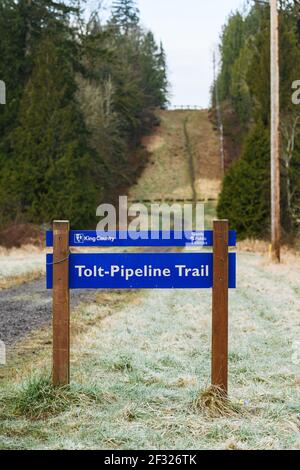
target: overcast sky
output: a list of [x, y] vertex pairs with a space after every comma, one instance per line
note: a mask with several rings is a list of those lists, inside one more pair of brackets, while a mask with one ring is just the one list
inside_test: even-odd
[[[169, 78], [171, 85], [171, 103], [177, 105], [199, 105], [207, 108], [209, 102], [209, 91], [213, 78], [212, 54], [218, 43], [222, 27], [231, 11], [242, 8], [245, 0], [136, 0], [141, 14], [142, 24], [153, 31], [157, 40], [162, 40], [166, 50], [169, 70]], [[105, 0], [106, 5], [110, 4], [112, 0]]]

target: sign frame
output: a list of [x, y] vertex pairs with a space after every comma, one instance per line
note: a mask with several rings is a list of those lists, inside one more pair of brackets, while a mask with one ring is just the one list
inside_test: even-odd
[[[236, 253], [229, 253], [228, 246], [236, 246], [236, 232], [228, 230], [228, 220], [214, 220], [213, 225], [213, 231], [195, 232], [190, 233], [200, 233], [200, 240], [205, 241], [201, 245], [193, 244], [189, 236], [177, 238], [176, 232], [171, 232], [170, 238], [163, 238], [163, 232], [157, 232], [159, 238], [141, 238], [134, 240], [125, 233], [123, 238], [118, 231], [116, 236], [106, 240], [94, 239], [86, 239], [83, 243], [73, 244], [77, 233], [94, 235], [98, 233], [94, 231], [70, 231], [69, 221], [57, 221], [53, 221], [53, 231], [48, 231], [46, 235], [46, 247], [53, 247], [53, 255], [47, 253], [48, 289], [50, 271], [53, 281], [52, 289], [53, 293], [53, 365], [52, 378], [54, 386], [66, 386], [70, 380], [70, 264], [81, 254], [70, 254], [70, 246], [100, 246], [104, 247], [111, 246], [170, 246], [174, 247], [187, 246], [213, 246], [213, 253], [200, 253], [211, 257], [212, 275], [212, 283], [205, 287], [212, 288], [212, 341], [211, 364], [211, 380], [212, 386], [217, 388], [226, 396], [228, 392], [228, 293], [229, 287], [236, 288], [236, 281], [231, 286], [232, 276], [236, 279]], [[182, 256], [189, 254], [167, 253], [155, 253], [157, 257], [168, 256]], [[97, 256], [107, 257], [112, 256], [124, 256], [124, 254], [96, 253]], [[158, 285], [145, 287], [132, 286], [131, 288], [158, 288]], [[229, 266], [234, 266], [234, 272], [229, 271]], [[127, 256], [135, 256], [142, 256], [132, 253]], [[174, 288], [181, 288], [177, 284]]]

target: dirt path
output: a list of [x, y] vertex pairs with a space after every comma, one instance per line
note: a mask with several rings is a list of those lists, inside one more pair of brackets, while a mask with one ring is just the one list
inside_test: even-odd
[[[51, 320], [52, 296], [52, 291], [45, 289], [45, 279], [43, 278], [36, 281], [27, 283], [8, 289], [2, 290], [0, 297], [0, 339], [8, 346], [10, 346], [33, 330], [49, 324]], [[71, 292], [71, 303], [72, 309], [81, 302], [89, 302], [96, 293], [93, 291], [83, 291], [77, 290]]]

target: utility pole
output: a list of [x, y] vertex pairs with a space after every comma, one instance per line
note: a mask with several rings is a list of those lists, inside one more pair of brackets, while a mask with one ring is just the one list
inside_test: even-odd
[[270, 0], [271, 16], [271, 32], [270, 36], [271, 42], [271, 239], [272, 259], [277, 262], [280, 262], [281, 238], [280, 209], [280, 139], [279, 135], [280, 115], [280, 108], [279, 89], [280, 85], [279, 64], [279, 28], [278, 17], [277, 0]]

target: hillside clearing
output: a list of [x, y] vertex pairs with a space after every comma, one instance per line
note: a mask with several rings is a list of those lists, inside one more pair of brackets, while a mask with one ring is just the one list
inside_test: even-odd
[[184, 136], [184, 123], [187, 119], [187, 126], [194, 158], [195, 173], [194, 177], [196, 184], [198, 198], [216, 199], [220, 190], [221, 175], [220, 171], [219, 150], [218, 136], [213, 130], [208, 118], [208, 110], [199, 111], [160, 111], [158, 114], [161, 120], [161, 125], [155, 133], [144, 140], [144, 144], [151, 155], [149, 163], [136, 185], [132, 187], [129, 193], [129, 199], [147, 199], [151, 200], [169, 198], [192, 198], [193, 194], [191, 186], [188, 157], [186, 150], [186, 144]]

